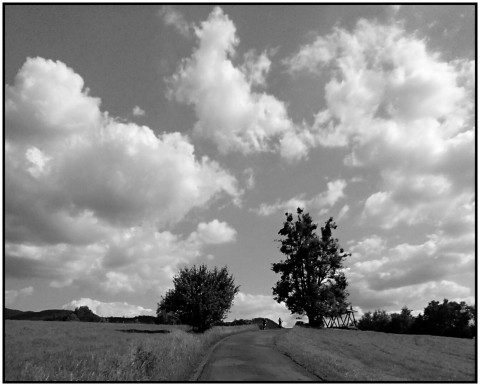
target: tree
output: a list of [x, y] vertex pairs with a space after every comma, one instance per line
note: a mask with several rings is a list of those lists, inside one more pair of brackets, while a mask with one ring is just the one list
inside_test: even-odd
[[403, 333], [401, 334], [409, 333], [412, 326], [414, 322], [414, 318], [411, 313], [412, 311], [407, 308], [407, 306], [404, 306], [399, 314], [397, 313], [393, 313], [390, 315], [391, 319], [387, 332], [396, 333]]
[[367, 330], [383, 332], [388, 332], [391, 321], [391, 316], [384, 310], [375, 310], [373, 313], [369, 311], [370, 312], [365, 313], [359, 321], [357, 327], [361, 330]]
[[233, 303], [234, 296], [238, 293], [239, 287], [234, 285], [234, 281], [233, 276], [229, 275], [226, 267], [219, 269], [216, 267], [210, 272], [204, 264], [199, 267], [185, 268], [180, 270], [179, 274], [173, 279], [174, 285], [174, 289], [169, 290], [158, 304], [157, 315], [160, 316], [162, 312], [171, 313], [183, 323], [187, 324], [193, 327], [194, 331], [203, 332], [210, 328], [216, 323], [222, 321], [231, 307]]
[[291, 213], [285, 213], [287, 218], [278, 234], [285, 238], [276, 241], [281, 242], [280, 251], [287, 256], [285, 260], [272, 264], [272, 270], [282, 276], [273, 288], [273, 293], [277, 302], [284, 302], [292, 314], [307, 315], [310, 325], [316, 327], [324, 325], [322, 316], [336, 315], [344, 311], [348, 305], [346, 301], [348, 294], [346, 290], [348, 283], [342, 270], [345, 257], [350, 256], [339, 246], [338, 239], [332, 238], [332, 230], [337, 227], [331, 217], [321, 229], [321, 238], [315, 233], [317, 225], [312, 223], [311, 216], [307, 213], [303, 214], [303, 209], [297, 208], [297, 214], [298, 218], [295, 222]]
[[100, 317], [95, 314], [90, 310], [88, 306], [81, 306], [76, 308], [74, 312], [78, 319], [78, 320], [88, 322], [98, 322], [100, 321]]
[[457, 337], [472, 337], [474, 334], [474, 330], [472, 327], [474, 322], [475, 312], [474, 306], [470, 306], [463, 302], [458, 303], [454, 301], [448, 301], [448, 299], [444, 299], [442, 303], [432, 300], [424, 310], [424, 314], [422, 320], [422, 327], [424, 332], [430, 334]]

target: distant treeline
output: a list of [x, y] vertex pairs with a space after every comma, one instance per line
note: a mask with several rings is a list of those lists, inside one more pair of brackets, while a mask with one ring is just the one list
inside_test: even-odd
[[432, 301], [425, 307], [424, 312], [415, 317], [411, 313], [412, 311], [405, 307], [398, 313], [389, 314], [384, 310], [375, 310], [373, 313], [369, 311], [362, 316], [357, 325], [360, 330], [367, 330], [390, 333], [435, 335], [464, 338], [471, 338], [476, 336], [476, 313], [475, 306], [468, 305], [464, 302], [459, 303], [445, 299], [444, 298], [443, 303], [436, 301]]
[[[181, 324], [179, 319], [172, 312], [161, 312], [156, 316], [141, 315], [133, 317], [101, 317], [92, 312], [88, 306], [82, 306], [72, 310], [55, 309], [36, 312], [30, 311], [23, 311], [4, 308], [4, 319], [19, 320], [46, 321], [72, 321], [91, 322], [135, 324], [133, 323], [148, 324], [155, 324], [170, 325]], [[226, 322], [222, 321], [215, 324], [217, 326], [235, 326], [257, 324], [260, 326], [264, 318], [255, 318], [253, 319], [236, 319], [231, 322]], [[278, 324], [267, 318], [267, 328], [278, 328]]]
[[[40, 312], [12, 310], [7, 308], [4, 309], [4, 319], [19, 320], [46, 321], [70, 321], [93, 322], [124, 323], [160, 324], [161, 320], [158, 317], [145, 315], [141, 315], [133, 317], [101, 317], [92, 312], [87, 306], [80, 306], [73, 311], [71, 310], [61, 310], [57, 309], [38, 311]], [[165, 324], [174, 324], [172, 323], [162, 323]]]
[[231, 326], [248, 325], [253, 324], [253, 322], [252, 320], [240, 319], [235, 319], [234, 321], [230, 322], [221, 321], [216, 323], [216, 326]]
[[270, 319], [268, 318], [254, 318], [252, 319], [236, 319], [231, 322], [226, 322], [222, 321], [215, 324], [217, 326], [231, 326], [250, 325], [255, 324], [259, 326], [260, 328], [262, 325], [264, 320], [265, 320], [267, 329], [274, 329], [279, 328], [279, 325]]

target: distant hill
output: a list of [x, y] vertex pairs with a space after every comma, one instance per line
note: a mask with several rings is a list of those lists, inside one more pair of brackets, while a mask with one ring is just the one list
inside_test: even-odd
[[[280, 328], [277, 322], [275, 322], [268, 318], [265, 318], [266, 320], [266, 327], [267, 329], [271, 329]], [[256, 325], [262, 326], [264, 318], [254, 318], [252, 320], [253, 324], [258, 324]]]
[[130, 323], [153, 324], [157, 323], [157, 318], [153, 316], [143, 315], [128, 318], [124, 317], [114, 317], [102, 318], [88, 310], [87, 314], [73, 311], [69, 310], [59, 309], [45, 310], [37, 312], [31, 311], [23, 311], [5, 308], [3, 315], [4, 319], [17, 320], [48, 321], [98, 321], [114, 323]]
[[7, 319], [8, 319], [16, 315], [18, 315], [24, 313], [24, 311], [16, 310], [12, 309], [4, 308], [4, 318]]
[[19, 320], [31, 320], [42, 321], [63, 320], [70, 316], [74, 312], [70, 310], [59, 309], [45, 310], [37, 312], [32, 311], [28, 311], [24, 312], [22, 311], [5, 308], [4, 311], [4, 319]]

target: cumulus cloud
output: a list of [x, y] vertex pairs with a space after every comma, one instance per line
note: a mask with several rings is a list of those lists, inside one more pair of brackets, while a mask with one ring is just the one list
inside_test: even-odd
[[445, 234], [432, 234], [427, 237], [427, 241], [417, 244], [405, 243], [389, 246], [385, 239], [377, 235], [367, 237], [357, 243], [350, 243], [351, 258], [347, 259], [350, 299], [355, 304], [365, 310], [377, 308], [387, 308], [394, 310], [406, 305], [415, 309], [421, 309], [427, 305], [420, 302], [446, 298], [450, 299], [457, 298], [474, 299], [474, 282], [471, 276], [471, 270], [474, 263], [474, 236], [466, 234], [459, 238], [451, 237]]
[[86, 306], [95, 314], [102, 317], [131, 317], [143, 315], [148, 315], [155, 316], [155, 311], [151, 309], [142, 307], [143, 306], [132, 305], [125, 302], [103, 302], [89, 298], [80, 298], [80, 299], [72, 301], [62, 306], [62, 309], [70, 310], [74, 310], [79, 307]]
[[[7, 85], [5, 92], [5, 170], [6, 275], [16, 277], [43, 277], [50, 280], [50, 285], [57, 287], [68, 285], [83, 275], [92, 274], [92, 283], [104, 282], [104, 291], [116, 292], [148, 287], [170, 275], [173, 268], [198, 256], [209, 232], [203, 232], [204, 239], [193, 242], [165, 230], [169, 225], [179, 223], [191, 209], [206, 206], [223, 195], [237, 201], [241, 195], [236, 179], [216, 162], [205, 156], [198, 159], [189, 138], [177, 132], [156, 136], [150, 128], [130, 123], [122, 123], [100, 111], [100, 100], [87, 94], [81, 77], [63, 63], [39, 58], [29, 58], [17, 74], [14, 85]], [[217, 220], [211, 227], [223, 231], [217, 242], [227, 239], [233, 230]], [[160, 279], [151, 278], [146, 265], [152, 259]], [[140, 263], [129, 267], [129, 272], [121, 270], [137, 259]]]
[[[235, 49], [239, 42], [234, 24], [217, 6], [207, 19], [199, 27], [195, 27], [195, 34], [198, 40], [198, 45], [192, 55], [184, 60], [170, 80], [170, 96], [180, 102], [193, 105], [198, 119], [194, 128], [194, 134], [212, 140], [221, 152], [239, 151], [245, 153], [272, 151], [279, 147], [279, 139], [295, 130], [289, 118], [284, 103], [278, 100], [274, 96], [254, 90], [253, 86], [260, 87], [265, 85], [266, 76], [272, 63], [265, 52], [259, 55], [251, 51], [246, 54], [244, 64], [238, 67], [233, 64], [232, 58], [235, 54]], [[291, 151], [284, 152], [286, 157], [298, 157]]]
[[[381, 140], [388, 146], [399, 147], [411, 147], [419, 135], [429, 139], [437, 139], [432, 143], [423, 142], [418, 146], [435, 147], [440, 139], [446, 139], [465, 130], [464, 125], [471, 116], [473, 104], [470, 86], [463, 79], [473, 76], [468, 61], [443, 62], [438, 54], [429, 52], [424, 41], [409, 35], [397, 25], [381, 25], [361, 19], [352, 33], [338, 27], [330, 35], [318, 37], [313, 43], [303, 46], [296, 55], [288, 58], [285, 62], [291, 72], [305, 71], [331, 75], [325, 87], [327, 109], [319, 111], [312, 129], [318, 142], [325, 146], [343, 146]], [[410, 125], [419, 119], [427, 126], [421, 130]]]
[[192, 242], [207, 244], [219, 244], [234, 241], [236, 236], [236, 231], [232, 228], [225, 222], [221, 222], [216, 219], [209, 223], [203, 223], [198, 224], [197, 230], [192, 233], [189, 238]]
[[160, 8], [159, 15], [163, 21], [166, 25], [174, 27], [179, 33], [186, 37], [191, 37], [191, 25], [187, 22], [182, 13], [181, 13], [171, 5], [165, 5]]
[[338, 180], [334, 180], [327, 183], [327, 190], [318, 194], [309, 200], [305, 199], [305, 195], [303, 194], [285, 201], [277, 200], [275, 203], [271, 204], [262, 203], [255, 211], [262, 216], [268, 216], [279, 211], [286, 211], [294, 213], [296, 212], [297, 208], [305, 208], [308, 212], [313, 211], [317, 211], [324, 215], [326, 208], [331, 207], [339, 200], [345, 196], [344, 191], [347, 184], [345, 180], [340, 179]]
[[[416, 245], [405, 243], [390, 248], [373, 260], [365, 253], [363, 261], [351, 268], [351, 274], [365, 285], [354, 292], [371, 291], [364, 295], [373, 299], [373, 293], [387, 293], [391, 296], [402, 285], [409, 287], [405, 292], [411, 294], [441, 288], [441, 283], [447, 281], [472, 288], [473, 278], [465, 273], [473, 269], [475, 193], [474, 184], [475, 135], [474, 120], [474, 62], [462, 58], [446, 62], [440, 53], [429, 51], [426, 40], [407, 33], [401, 24], [384, 25], [361, 19], [352, 31], [337, 27], [330, 34], [317, 37], [315, 41], [300, 48], [298, 52], [284, 61], [292, 75], [302, 72], [327, 80], [325, 87], [325, 106], [315, 115], [313, 125], [308, 129], [311, 136], [304, 144], [309, 148], [318, 147], [345, 148], [348, 152], [343, 164], [360, 172], [364, 170], [378, 177], [377, 181], [360, 201], [363, 205], [359, 225], [367, 225], [385, 231], [398, 231], [401, 238], [404, 233], [401, 228], [414, 227], [425, 234], [423, 243]], [[465, 240], [468, 253], [459, 245], [456, 253], [449, 254], [440, 246], [455, 239]], [[455, 266], [461, 267], [463, 282], [451, 279], [455, 274]]]
[[135, 116], [145, 116], [146, 114], [146, 113], [143, 109], [138, 106], [135, 106], [132, 111], [132, 114]]
[[[36, 196], [41, 194], [45, 205], [85, 214], [92, 211], [96, 217], [111, 223], [132, 224], [145, 219], [152, 221], [155, 217], [160, 225], [180, 220], [192, 207], [203, 205], [219, 193], [225, 192], [233, 196], [237, 195], [236, 180], [213, 161], [204, 156], [200, 161], [195, 158], [194, 148], [187, 138], [178, 133], [166, 133], [157, 137], [149, 127], [120, 123], [100, 112], [98, 100], [90, 97], [83, 92], [81, 78], [62, 63], [37, 58], [27, 60], [17, 76], [14, 86], [6, 86], [6, 148], [7, 184], [13, 191], [34, 191]], [[53, 92], [57, 89], [62, 90], [61, 99]], [[16, 199], [7, 195], [9, 202]], [[57, 68], [58, 76], [53, 76]]]
[[19, 290], [5, 290], [4, 297], [5, 301], [5, 305], [9, 306], [13, 304], [18, 300], [27, 296], [29, 296], [33, 294], [33, 288], [34, 287], [30, 286]]

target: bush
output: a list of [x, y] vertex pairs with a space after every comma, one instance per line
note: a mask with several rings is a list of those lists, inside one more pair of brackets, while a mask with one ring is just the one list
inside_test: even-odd
[[82, 306], [75, 309], [74, 314], [77, 316], [78, 320], [86, 322], [98, 322], [100, 321], [100, 317], [93, 313], [88, 307], [89, 306]]
[[79, 319], [75, 313], [73, 311], [72, 313], [64, 317], [63, 321], [79, 321]]
[[390, 315], [384, 310], [375, 310], [373, 314], [370, 311], [363, 315], [363, 316], [358, 323], [357, 327], [361, 330], [367, 330], [383, 332], [388, 332], [391, 319]]
[[224, 319], [228, 311], [232, 307], [234, 296], [238, 293], [239, 287], [235, 287], [233, 277], [229, 275], [226, 267], [219, 269], [216, 267], [210, 272], [204, 264], [199, 267], [183, 268], [174, 279], [174, 289], [167, 292], [158, 305], [157, 312], [158, 317], [164, 313], [171, 313], [183, 323], [190, 325], [194, 331], [203, 332]]

